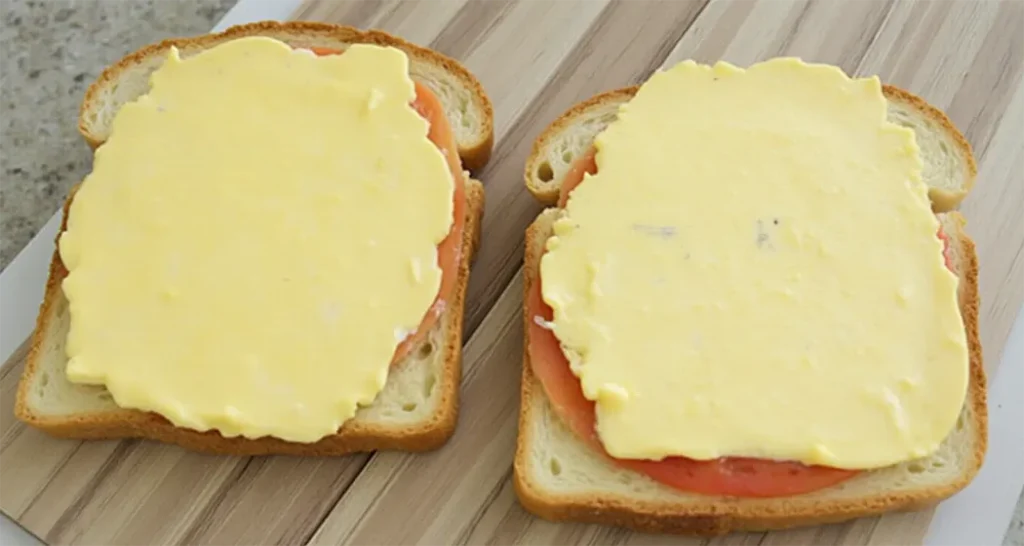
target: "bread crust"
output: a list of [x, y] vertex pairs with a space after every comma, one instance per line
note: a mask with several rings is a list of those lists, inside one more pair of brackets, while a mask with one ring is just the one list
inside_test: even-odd
[[[575, 105], [558, 117], [536, 138], [525, 166], [524, 179], [528, 189], [538, 201], [547, 206], [552, 206], [557, 203], [561, 183], [557, 180], [546, 183], [538, 180], [535, 176], [545, 158], [544, 150], [548, 149], [557, 136], [567, 128], [575, 125], [585, 118], [587, 113], [598, 108], [607, 108], [630, 101], [639, 89], [640, 84], [601, 93]], [[960, 192], [936, 188], [928, 189], [934, 212], [945, 212], [955, 209], [974, 185], [977, 173], [977, 167], [970, 144], [944, 113], [913, 93], [888, 84], [881, 87], [887, 100], [903, 104], [915, 110], [941, 128], [948, 137], [953, 141], [964, 158], [964, 187]]]
[[[112, 439], [139, 438], [174, 444], [199, 452], [232, 455], [262, 455], [275, 454], [317, 456], [333, 456], [356, 452], [379, 450], [423, 451], [439, 448], [454, 432], [458, 414], [464, 301], [471, 261], [479, 246], [484, 197], [482, 183], [466, 177], [466, 220], [461, 249], [462, 254], [454, 296], [442, 318], [447, 334], [443, 344], [444, 358], [443, 374], [437, 386], [441, 389], [439, 408], [428, 422], [404, 427], [381, 427], [350, 420], [337, 433], [314, 443], [294, 443], [271, 437], [248, 439], [240, 437], [227, 438], [215, 431], [203, 432], [177, 427], [158, 414], [131, 409], [58, 417], [38, 415], [32, 411], [29, 402], [29, 390], [40, 361], [55, 306], [64, 296], [60, 285], [68, 273], [57, 250], [53, 253], [45, 292], [15, 401], [15, 415], [21, 421], [55, 436], [80, 439]], [[56, 240], [66, 228], [68, 212], [78, 186], [71, 191], [64, 205], [62, 223]]]
[[293, 21], [289, 22], [264, 21], [230, 27], [222, 32], [192, 37], [174, 38], [146, 46], [124, 57], [104, 70], [86, 92], [80, 108], [78, 130], [94, 150], [105, 140], [90, 129], [88, 113], [94, 109], [103, 90], [115, 85], [129, 69], [155, 57], [162, 57], [172, 46], [182, 49], [207, 49], [230, 40], [252, 36], [265, 36], [275, 38], [292, 45], [331, 47], [341, 43], [363, 43], [399, 48], [411, 57], [444, 70], [456, 76], [465, 87], [472, 90], [475, 103], [482, 113], [482, 135], [473, 142], [459, 143], [459, 155], [465, 168], [475, 173], [484, 167], [489, 160], [493, 146], [493, 107], [481, 84], [461, 63], [447, 56], [379, 30], [361, 30], [353, 27], [326, 23]]
[[952, 139], [964, 158], [964, 188], [959, 191], [953, 191], [937, 188], [929, 188], [929, 197], [932, 201], [933, 210], [937, 212], [946, 212], [955, 209], [973, 187], [977, 176], [977, 167], [972, 148], [964, 136], [955, 126], [944, 112], [933, 106], [919, 96], [892, 85], [883, 85], [883, 92], [888, 101], [901, 103], [917, 111], [924, 117], [941, 127], [944, 133]]
[[[775, 499], [749, 499], [708, 496], [706, 502], [698, 506], [640, 500], [620, 495], [597, 492], [587, 495], [559, 495], [546, 492], [531, 478], [529, 458], [532, 443], [533, 397], [546, 396], [532, 372], [529, 353], [524, 346], [518, 438], [513, 470], [515, 490], [522, 505], [533, 514], [552, 521], [571, 521], [616, 525], [644, 532], [718, 535], [735, 531], [760, 531], [832, 523], [894, 511], [908, 511], [928, 507], [952, 495], [967, 485], [980, 469], [987, 447], [987, 421], [986, 380], [978, 328], [979, 299], [978, 290], [978, 264], [974, 243], [963, 230], [964, 220], [958, 212], [950, 212], [956, 231], [948, 234], [951, 243], [958, 244], [962, 257], [960, 303], [969, 348], [970, 376], [966, 403], [972, 406], [978, 437], [975, 442], [971, 460], [959, 479], [942, 487], [895, 493], [884, 493], [852, 500], [807, 501], [798, 496]], [[527, 230], [524, 272], [524, 302], [539, 275], [539, 263], [550, 229], [542, 217], [553, 210], [548, 208]], [[528, 331], [532, 318], [524, 305], [524, 331]]]
[[[912, 491], [888, 492], [847, 500], [819, 500], [798, 496], [775, 499], [749, 499], [709, 496], [704, 503], [643, 500], [601, 490], [599, 486], [588, 494], [561, 494], [545, 491], [542, 485], [531, 477], [530, 458], [534, 420], [534, 398], [546, 396], [532, 372], [528, 350], [524, 347], [518, 439], [514, 467], [514, 486], [521, 504], [529, 511], [545, 519], [616, 525], [646, 532], [717, 535], [735, 531], [760, 531], [837, 522], [899, 510], [915, 510], [935, 504], [965, 487], [980, 469], [987, 447], [987, 419], [986, 380], [978, 328], [979, 307], [977, 258], [974, 243], [963, 230], [964, 220], [958, 212], [949, 212], [943, 222], [950, 240], [961, 255], [959, 301], [969, 348], [970, 376], [966, 404], [970, 405], [976, 434], [970, 459], [957, 479], [940, 487], [923, 487]], [[557, 203], [561, 187], [561, 179], [540, 176], [542, 163], [548, 160], [548, 152], [565, 132], [585, 122], [609, 117], [609, 111], [630, 100], [641, 86], [637, 85], [605, 92], [578, 103], [554, 120], [536, 139], [525, 165], [524, 177], [527, 188], [541, 204], [552, 206]], [[948, 211], [956, 207], [973, 186], [977, 169], [970, 145], [945, 114], [912, 93], [891, 85], [882, 85], [886, 100], [911, 108], [944, 131], [965, 159], [961, 192], [930, 188], [929, 195], [936, 212]], [[524, 271], [524, 295], [528, 295], [534, 282], [538, 282], [540, 256], [550, 232], [550, 216], [556, 209], [548, 209], [527, 229]], [[524, 305], [524, 331], [529, 331], [532, 319]]]
[[536, 199], [545, 206], [553, 206], [557, 204], [560, 191], [561, 181], [554, 181], [548, 184], [538, 184], [533, 175], [538, 172], [541, 164], [545, 159], [543, 151], [548, 148], [557, 135], [565, 129], [574, 125], [589, 111], [593, 109], [628, 102], [636, 93], [641, 85], [636, 85], [600, 93], [573, 106], [549, 124], [535, 140], [525, 165], [524, 178], [527, 188]]

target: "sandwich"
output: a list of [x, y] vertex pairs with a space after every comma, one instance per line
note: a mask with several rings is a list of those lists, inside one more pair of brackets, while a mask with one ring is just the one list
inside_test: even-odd
[[457, 417], [463, 306], [471, 259], [478, 248], [483, 186], [468, 174], [485, 166], [493, 144], [493, 108], [477, 79], [455, 60], [385, 33], [325, 24], [261, 22], [231, 28], [222, 33], [167, 41], [143, 48], [106, 69], [84, 96], [78, 127], [95, 152], [93, 171], [70, 192], [16, 403], [17, 418], [54, 436], [84, 439], [143, 438], [210, 453], [328, 455], [383, 449], [417, 451], [438, 448], [452, 435]]
[[635, 530], [709, 535], [828, 523], [933, 505], [964, 487], [981, 467], [987, 443], [984, 369], [978, 335], [977, 257], [956, 206], [974, 184], [976, 169], [969, 145], [944, 114], [914, 95], [870, 78], [851, 78], [835, 67], [778, 57], [743, 69], [724, 62], [706, 66], [689, 60], [655, 74], [642, 85], [600, 94], [569, 109], [538, 137], [526, 164], [525, 185], [546, 208], [527, 230], [524, 275], [525, 345], [514, 484], [522, 506], [542, 518], [624, 526]]

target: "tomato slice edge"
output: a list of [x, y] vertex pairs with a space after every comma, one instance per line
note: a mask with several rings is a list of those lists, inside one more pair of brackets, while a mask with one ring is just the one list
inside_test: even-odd
[[[593, 402], [584, 397], [579, 380], [572, 372], [557, 339], [550, 330], [538, 324], [538, 319], [550, 323], [554, 311], [542, 300], [539, 270], [527, 296], [528, 316], [527, 341], [532, 371], [538, 378], [556, 414], [582, 441], [620, 466], [642, 473], [663, 484], [692, 493], [746, 497], [774, 497], [807, 493], [839, 483], [856, 475], [857, 471], [818, 466], [809, 466], [798, 462], [729, 457], [703, 461], [679, 457], [669, 457], [660, 461], [617, 459], [608, 455], [595, 431], [596, 416]], [[586, 175], [596, 173], [595, 151], [593, 147], [573, 162], [562, 183], [558, 205], [564, 208], [571, 192], [583, 182]]]
[[[397, 346], [391, 362], [392, 366], [408, 357], [414, 348], [419, 347], [446, 309], [447, 302], [451, 300], [458, 278], [459, 265], [461, 260], [463, 234], [465, 227], [465, 216], [466, 200], [464, 175], [451, 128], [439, 99], [429, 88], [419, 82], [415, 82], [416, 97], [411, 105], [429, 124], [428, 138], [436, 145], [445, 157], [454, 181], [453, 204], [453, 220], [451, 229], [448, 234], [438, 245], [438, 264], [442, 271], [441, 285], [434, 301], [425, 313], [416, 331], [410, 334]], [[312, 47], [311, 51], [318, 56], [342, 54], [343, 51], [328, 48]]]
[[[531, 365], [556, 413], [580, 439], [619, 465], [645, 474], [659, 482], [688, 492], [747, 497], [771, 497], [806, 493], [836, 484], [857, 475], [858, 471], [806, 465], [795, 462], [740, 458], [724, 458], [708, 461], [698, 461], [681, 457], [671, 457], [658, 461], [616, 459], [607, 454], [595, 432], [594, 403], [584, 397], [577, 377], [573, 374], [557, 340], [552, 332], [536, 323], [537, 316], [544, 321], [552, 321], [552, 309], [542, 300], [539, 270], [526, 301], [531, 318], [527, 333]], [[564, 208], [572, 192], [590, 175], [597, 172], [595, 147], [591, 146], [586, 153], [573, 162], [561, 185], [558, 206]], [[937, 235], [943, 243], [943, 257], [947, 267], [953, 271], [949, 237], [939, 226]]]

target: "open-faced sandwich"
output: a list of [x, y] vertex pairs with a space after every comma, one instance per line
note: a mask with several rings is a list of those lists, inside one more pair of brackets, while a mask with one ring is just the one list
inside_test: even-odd
[[96, 151], [93, 170], [68, 198], [45, 295], [17, 399], [17, 417], [54, 435], [77, 438], [146, 438], [217, 453], [324, 455], [378, 449], [423, 450], [439, 447], [452, 434], [457, 417], [463, 301], [471, 260], [478, 243], [484, 191], [463, 169], [479, 169], [488, 161], [493, 141], [493, 110], [478, 81], [454, 60], [384, 33], [325, 24], [264, 22], [231, 28], [224, 33], [167, 41], [144, 48], [108, 68], [88, 90], [80, 113], [79, 130]]
[[526, 186], [548, 209], [528, 228], [525, 263], [525, 350], [515, 483], [522, 505], [542, 517], [621, 525], [641, 530], [711, 534], [832, 522], [937, 503], [965, 486], [979, 470], [986, 448], [985, 380], [978, 337], [977, 257], [955, 207], [973, 185], [976, 169], [969, 145], [943, 114], [919, 98], [870, 78], [850, 78], [838, 68], [780, 57], [742, 69], [724, 62], [709, 66], [688, 61], [657, 73], [641, 86], [604, 93], [574, 107], [552, 123], [537, 140], [526, 167]]

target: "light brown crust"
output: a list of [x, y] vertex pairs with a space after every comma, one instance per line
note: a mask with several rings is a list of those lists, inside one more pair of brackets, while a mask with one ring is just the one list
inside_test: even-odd
[[[798, 496], [771, 502], [758, 501], [747, 503], [742, 499], [709, 496], [707, 502], [699, 506], [649, 502], [612, 494], [573, 495], [559, 496], [545, 493], [531, 479], [527, 468], [531, 441], [530, 424], [534, 419], [532, 397], [544, 395], [532, 372], [528, 353], [524, 347], [518, 439], [514, 467], [514, 485], [521, 504], [529, 511], [545, 519], [616, 525], [644, 532], [716, 535], [736, 531], [759, 531], [831, 523], [893, 511], [920, 509], [934, 504], [952, 495], [967, 485], [980, 469], [987, 447], [987, 421], [986, 380], [978, 328], [979, 299], [978, 290], [978, 264], [974, 243], [962, 229], [964, 222], [959, 213], [953, 211], [957, 232], [948, 234], [951, 242], [959, 245], [964, 260], [961, 273], [961, 312], [965, 325], [970, 356], [970, 378], [966, 403], [971, 404], [979, 436], [968, 468], [957, 481], [941, 487], [901, 493], [880, 493], [874, 496], [835, 502], [804, 501]], [[540, 259], [549, 231], [536, 220], [527, 230], [524, 272], [524, 302], [538, 276]], [[528, 331], [532, 320], [524, 306], [524, 331]]]
[[489, 160], [493, 146], [493, 107], [481, 84], [461, 63], [440, 53], [411, 43], [380, 30], [362, 30], [347, 26], [315, 22], [286, 22], [264, 21], [230, 27], [223, 32], [193, 37], [168, 39], [142, 48], [105, 69], [86, 92], [80, 110], [78, 129], [92, 148], [97, 148], [104, 140], [89, 130], [87, 114], [97, 101], [97, 97], [104, 88], [116, 84], [124, 72], [150, 58], [161, 55], [172, 46], [180, 48], [209, 48], [227, 41], [249, 36], [269, 36], [291, 44], [298, 38], [315, 45], [318, 40], [323, 42], [325, 46], [339, 42], [372, 44], [398, 48], [410, 56], [439, 67], [454, 75], [468, 88], [472, 89], [474, 97], [483, 114], [483, 135], [478, 141], [471, 143], [461, 143], [458, 152], [465, 168], [475, 173], [484, 167]]
[[883, 85], [883, 93], [889, 101], [902, 103], [912, 108], [934, 123], [940, 126], [947, 135], [952, 139], [962, 155], [965, 159], [964, 188], [959, 191], [952, 191], [936, 188], [930, 188], [929, 196], [932, 201], [933, 209], [937, 212], [945, 212], [955, 209], [973, 187], [977, 176], [977, 167], [971, 146], [964, 136], [955, 126], [944, 112], [936, 108], [920, 97], [900, 88], [889, 85]]
[[[544, 158], [543, 150], [547, 149], [551, 141], [566, 128], [576, 124], [589, 109], [630, 101], [639, 89], [640, 84], [601, 93], [575, 105], [549, 124], [536, 139], [526, 162], [524, 177], [528, 189], [538, 201], [547, 206], [552, 206], [557, 203], [560, 187], [560, 181], [538, 187], [533, 181], [532, 173], [536, 172]], [[935, 212], [944, 212], [955, 209], [974, 185], [977, 173], [977, 167], [970, 144], [944, 113], [913, 93], [891, 85], [883, 85], [883, 93], [889, 101], [899, 102], [912, 108], [943, 129], [959, 149], [961, 155], [965, 158], [964, 189], [956, 192], [935, 188], [930, 189], [929, 193]]]
[[[56, 249], [53, 254], [45, 293], [15, 402], [15, 415], [20, 420], [55, 436], [82, 439], [111, 439], [134, 438], [148, 439], [177, 445], [200, 452], [234, 455], [261, 455], [272, 454], [329, 456], [376, 450], [424, 451], [439, 448], [453, 434], [458, 415], [464, 299], [469, 276], [470, 263], [478, 248], [484, 197], [482, 183], [466, 178], [466, 220], [455, 295], [444, 317], [447, 334], [443, 349], [445, 357], [444, 372], [438, 387], [442, 389], [439, 411], [426, 423], [399, 429], [391, 427], [385, 429], [358, 422], [349, 422], [336, 434], [311, 444], [295, 443], [269, 437], [257, 439], [226, 438], [215, 432], [202, 432], [176, 427], [164, 418], [152, 413], [126, 409], [116, 411], [65, 417], [49, 417], [35, 414], [28, 403], [29, 389], [37, 368], [54, 306], [63, 298], [61, 283], [68, 273]], [[76, 190], [76, 185], [66, 201], [58, 241], [66, 226], [68, 211]]]
[[547, 206], [552, 206], [557, 203], [560, 191], [561, 181], [540, 187], [532, 183], [532, 173], [536, 173], [544, 157], [543, 151], [548, 147], [551, 140], [564, 129], [577, 123], [579, 118], [590, 109], [611, 103], [621, 103], [629, 101], [641, 86], [637, 85], [600, 93], [573, 106], [549, 124], [535, 140], [525, 165], [524, 178], [527, 188], [539, 202]]

